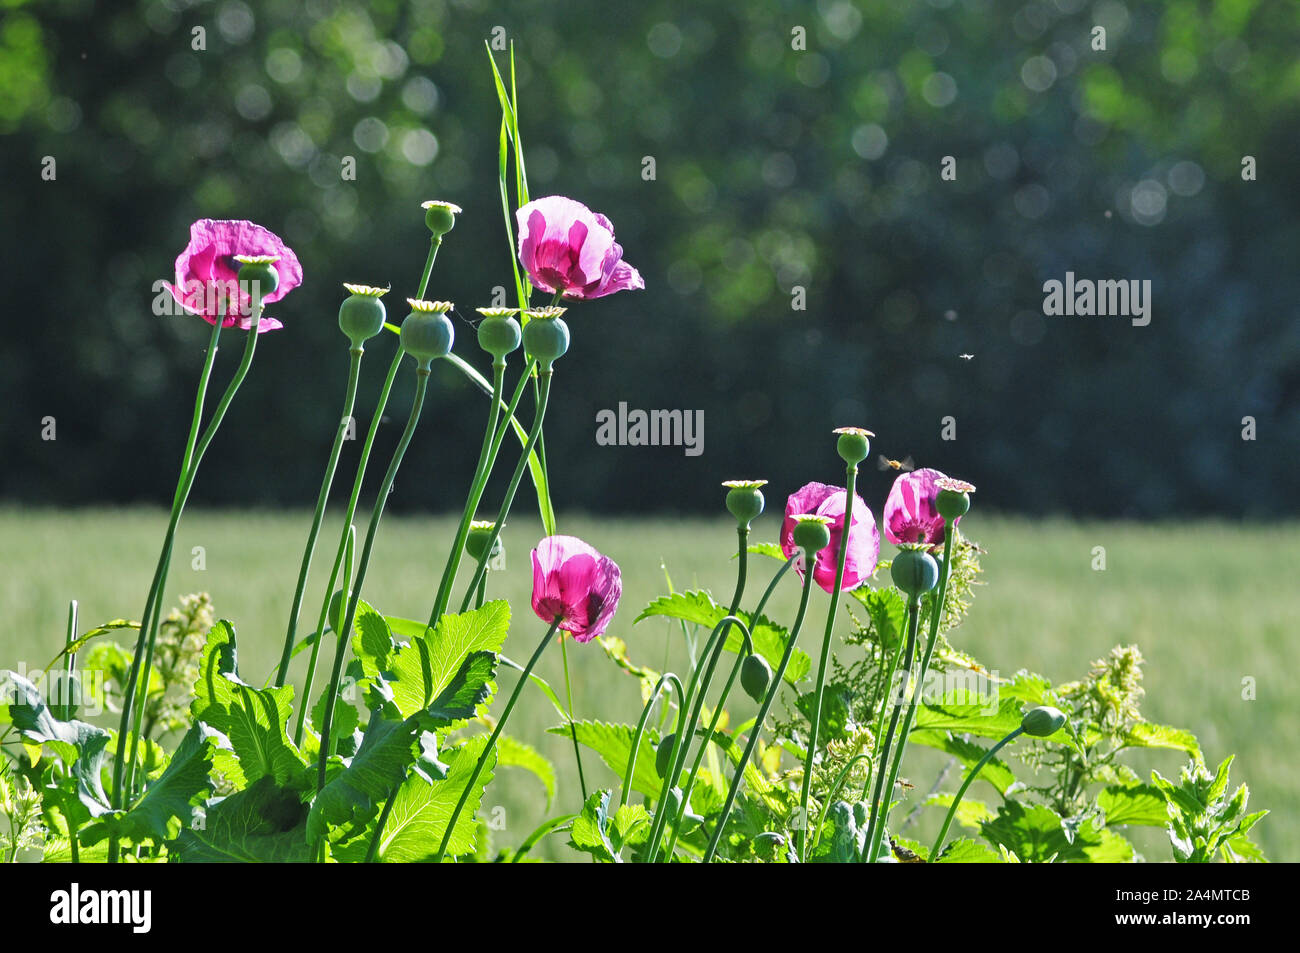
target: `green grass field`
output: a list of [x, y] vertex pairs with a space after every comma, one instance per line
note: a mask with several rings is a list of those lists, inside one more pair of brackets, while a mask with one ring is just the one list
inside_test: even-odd
[[[1212, 764], [1234, 751], [1233, 779], [1251, 786], [1251, 807], [1272, 810], [1254, 834], [1272, 860], [1293, 860], [1300, 849], [1300, 831], [1288, 792], [1300, 785], [1298, 705], [1300, 694], [1287, 673], [1300, 671], [1300, 644], [1294, 636], [1300, 597], [1293, 575], [1300, 564], [1300, 528], [1294, 525], [1245, 527], [1212, 521], [1171, 524], [1080, 523], [985, 517], [975, 512], [962, 527], [986, 549], [984, 579], [967, 622], [950, 638], [1004, 676], [1025, 666], [1059, 682], [1077, 678], [1114, 644], [1137, 642], [1146, 657], [1146, 718], [1193, 730]], [[0, 643], [0, 667], [42, 667], [62, 644], [68, 598], [80, 600], [82, 628], [113, 617], [139, 617], [166, 521], [165, 512], [149, 509], [56, 511], [0, 509], [0, 608], [6, 625]], [[238, 631], [241, 674], [259, 684], [278, 659], [308, 519], [307, 513], [255, 512], [231, 513], [191, 510], [182, 525], [168, 591], [169, 605], [183, 592], [206, 590]], [[660, 668], [668, 656], [679, 671], [686, 658], [682, 637], [662, 619], [631, 625], [640, 608], [665, 590], [664, 565], [677, 589], [706, 587], [725, 600], [733, 584], [734, 525], [727, 519], [598, 519], [565, 515], [561, 531], [581, 536], [619, 562], [625, 579], [624, 603], [609, 633], [627, 641], [633, 659]], [[390, 615], [427, 618], [453, 526], [446, 518], [388, 518], [380, 535], [363, 597]], [[637, 685], [591, 644], [569, 648], [576, 717], [634, 721], [641, 707]], [[506, 654], [526, 658], [543, 630], [527, 606], [532, 577], [527, 552], [541, 533], [536, 518], [523, 515], [506, 528], [507, 569], [490, 577], [489, 597], [507, 597], [517, 611]], [[556, 765], [560, 787], [551, 814], [575, 810], [580, 797], [571, 746], [545, 731], [558, 719], [539, 693], [526, 691], [508, 732], [539, 747]], [[542, 788], [531, 776], [510, 770], [489, 791], [487, 806], [504, 808], [503, 843], [518, 842], [542, 819]], [[313, 627], [338, 528], [330, 523], [315, 569], [301, 631]], [[910, 749], [906, 772], [923, 791], [944, 761], [934, 752]], [[1176, 774], [1181, 758], [1161, 751], [1129, 759], [1140, 773]], [[797, 597], [797, 585], [787, 579], [768, 614], [789, 622]], [[552, 649], [539, 669], [558, 689], [564, 684], [560, 652]], [[1133, 838], [1151, 861], [1171, 856], [1162, 836]], [[588, 785], [608, 785], [612, 779], [590, 754], [586, 762]], [[818, 634], [824, 623], [825, 597], [816, 589], [809, 623]], [[754, 540], [774, 540], [779, 522], [770, 516], [755, 526]], [[750, 579], [763, 579], [778, 564], [757, 556]], [[1091, 569], [1096, 546], [1106, 547], [1106, 571]], [[573, 858], [557, 841], [543, 855]], [[205, 569], [192, 569], [194, 547], [201, 547]], [[1248, 679], [1254, 679], [1254, 700], [1242, 697]]]

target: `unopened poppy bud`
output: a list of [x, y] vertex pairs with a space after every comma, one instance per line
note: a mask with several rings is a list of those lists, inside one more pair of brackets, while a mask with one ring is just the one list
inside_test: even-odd
[[1047, 706], [1039, 706], [1030, 709], [1023, 715], [1021, 727], [1024, 733], [1036, 737], [1047, 737], [1055, 733], [1062, 728], [1066, 721], [1066, 715], [1058, 709]]
[[340, 306], [338, 318], [341, 331], [349, 338], [354, 348], [361, 348], [364, 342], [382, 331], [386, 318], [386, 309], [380, 298], [389, 290], [370, 286], [344, 283], [343, 287], [350, 293]]
[[439, 239], [454, 227], [457, 216], [462, 210], [459, 206], [443, 201], [434, 200], [424, 202], [421, 206], [426, 211], [425, 218], [426, 224], [435, 239]]
[[481, 560], [490, 540], [492, 544], [492, 554], [497, 555], [501, 550], [501, 542], [499, 534], [495, 540], [491, 539], [496, 525], [493, 521], [475, 520], [471, 522], [465, 545], [466, 551], [470, 557], [476, 560]]
[[751, 522], [763, 512], [765, 501], [761, 489], [768, 481], [764, 480], [725, 480], [722, 485], [728, 489], [726, 497], [726, 506], [736, 519], [741, 528], [748, 529]]
[[274, 265], [279, 259], [275, 256], [250, 256], [238, 255], [234, 258], [240, 265], [237, 277], [241, 286], [247, 288], [251, 295], [256, 289], [256, 297], [263, 301], [279, 287], [279, 275]]
[[934, 486], [939, 489], [935, 499], [935, 508], [944, 519], [950, 522], [965, 515], [969, 510], [971, 502], [969, 495], [976, 489], [973, 485], [963, 481], [947, 477], [942, 477], [935, 480]]
[[861, 428], [851, 427], [844, 427], [832, 431], [838, 435], [837, 446], [837, 451], [843, 460], [850, 465], [855, 465], [869, 456], [870, 444], [869, 438], [875, 434]]
[[756, 702], [761, 703], [765, 697], [772, 678], [772, 670], [766, 659], [756, 652], [745, 657], [743, 661], [740, 676], [741, 686], [748, 696]]
[[515, 317], [519, 309], [495, 308], [478, 308], [479, 313], [484, 316], [478, 326], [477, 335], [479, 346], [497, 359], [501, 359], [518, 348], [521, 342], [521, 329]]
[[569, 346], [570, 335], [567, 325], [560, 316], [567, 310], [559, 307], [549, 307], [542, 309], [523, 312], [529, 320], [523, 329], [522, 336], [526, 352], [537, 360], [542, 370], [550, 370], [553, 362], [565, 354]]
[[933, 589], [937, 584], [939, 576], [938, 564], [923, 545], [902, 547], [891, 564], [891, 575], [895, 585], [907, 595], [916, 597]]
[[795, 545], [801, 548], [810, 557], [814, 556], [830, 544], [829, 518], [810, 514], [794, 516], [796, 523], [792, 532], [792, 537]]
[[[664, 800], [665, 802], [661, 810], [666, 810], [669, 817], [675, 817], [681, 808], [683, 792], [680, 787], [673, 787], [668, 792]], [[702, 817], [694, 812], [688, 800], [685, 807], [681, 812], [681, 830], [686, 831], [703, 821]]]
[[669, 733], [662, 738], [656, 750], [656, 769], [660, 777], [664, 777], [668, 774], [675, 741], [675, 733]]
[[403, 349], [415, 358], [419, 367], [427, 370], [433, 360], [444, 356], [450, 352], [454, 339], [454, 328], [446, 313], [455, 306], [449, 302], [433, 302], [414, 299], [407, 299], [412, 309], [401, 325], [400, 339]]
[[771, 860], [776, 856], [776, 852], [785, 846], [786, 842], [784, 837], [778, 832], [767, 831], [754, 836], [753, 845], [756, 854], [766, 860]]

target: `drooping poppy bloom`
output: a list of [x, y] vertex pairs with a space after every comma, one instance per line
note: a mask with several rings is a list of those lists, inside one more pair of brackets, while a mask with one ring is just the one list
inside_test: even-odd
[[576, 537], [557, 535], [544, 538], [532, 552], [533, 577], [532, 608], [539, 618], [549, 624], [560, 618], [560, 628], [573, 634], [575, 641], [585, 643], [603, 634], [616, 611], [622, 593], [621, 572], [613, 561]]
[[[267, 256], [276, 259], [272, 264], [278, 275], [278, 287], [262, 299], [264, 304], [277, 302], [302, 283], [302, 269], [294, 252], [273, 232], [250, 221], [201, 219], [191, 225], [189, 243], [175, 261], [176, 283], [166, 287], [185, 311], [201, 316], [211, 325], [220, 318], [223, 327], [237, 326], [246, 330], [252, 325], [251, 298], [248, 288], [241, 288], [238, 279], [239, 264], [234, 256]], [[259, 333], [282, 328], [280, 321], [262, 315], [258, 327]]]
[[942, 544], [945, 538], [944, 521], [935, 506], [935, 499], [939, 491], [936, 481], [947, 478], [942, 472], [928, 468], [902, 474], [895, 480], [885, 503], [883, 519], [887, 541], [896, 544], [911, 543]]
[[[817, 554], [813, 571], [815, 582], [826, 592], [832, 592], [843, 538], [845, 507], [845, 488], [814, 482], [807, 484], [788, 497], [780, 538], [781, 551], [788, 557], [794, 555], [797, 549], [793, 539], [796, 516], [809, 514], [828, 518], [831, 543]], [[856, 588], [875, 571], [879, 556], [879, 533], [872, 513], [861, 497], [855, 494], [841, 591], [847, 591]]]
[[614, 239], [613, 224], [602, 214], [593, 212], [583, 204], [563, 196], [549, 196], [528, 202], [516, 212], [519, 232], [519, 257], [534, 286], [553, 294], [562, 292], [566, 298], [595, 299], [623, 290], [639, 290], [644, 288], [644, 281], [637, 270], [622, 260], [622, 248]]

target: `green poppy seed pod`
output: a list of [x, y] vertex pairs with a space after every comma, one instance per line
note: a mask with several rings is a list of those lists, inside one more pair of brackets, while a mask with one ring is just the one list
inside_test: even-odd
[[792, 533], [792, 537], [795, 545], [801, 548], [810, 557], [814, 556], [830, 544], [830, 533], [827, 521], [821, 518], [796, 517], [797, 521]]
[[939, 574], [938, 564], [933, 557], [923, 549], [906, 548], [899, 551], [891, 564], [891, 575], [896, 586], [909, 596], [916, 597], [931, 590], [937, 585]]
[[567, 352], [570, 340], [569, 329], [560, 316], [566, 309], [556, 307], [524, 312], [529, 319], [522, 332], [523, 343], [527, 353], [537, 360], [542, 370], [549, 370], [554, 362]]
[[675, 740], [675, 733], [669, 733], [662, 738], [656, 750], [656, 769], [660, 778], [665, 777], [670, 769], [670, 761]]
[[421, 207], [425, 210], [425, 221], [434, 239], [439, 240], [454, 227], [456, 220], [456, 215], [463, 211], [460, 207], [448, 202], [435, 200], [422, 203]]
[[235, 256], [240, 265], [237, 276], [241, 286], [248, 289], [251, 295], [255, 286], [262, 301], [276, 291], [279, 284], [279, 276], [274, 264], [278, 259], [271, 256]]
[[755, 653], [747, 656], [742, 663], [740, 677], [741, 685], [746, 694], [756, 702], [761, 703], [765, 697], [772, 678], [772, 669], [764, 657]]
[[867, 458], [870, 448], [869, 438], [875, 435], [869, 431], [854, 427], [837, 428], [834, 433], [838, 435], [837, 444], [837, 452], [846, 463], [853, 466]]
[[386, 309], [380, 298], [387, 290], [364, 285], [344, 284], [345, 289], [350, 293], [340, 306], [338, 318], [340, 330], [349, 338], [354, 348], [360, 348], [365, 342], [382, 331], [386, 318]]
[[518, 321], [513, 316], [514, 312], [503, 309], [479, 309], [485, 316], [478, 326], [477, 337], [480, 348], [497, 359], [502, 359], [520, 346], [522, 335]]
[[1039, 706], [1030, 709], [1023, 715], [1021, 727], [1024, 733], [1036, 737], [1047, 737], [1055, 733], [1062, 728], [1066, 721], [1066, 715], [1058, 709], [1047, 706]]
[[734, 480], [725, 482], [721, 485], [727, 488], [726, 503], [727, 508], [737, 520], [738, 524], [741, 528], [748, 529], [751, 522], [763, 512], [765, 500], [760, 488], [767, 484], [767, 480]]
[[499, 534], [495, 540], [491, 540], [496, 525], [492, 521], [472, 521], [466, 540], [465, 549], [469, 556], [475, 560], [481, 560], [489, 542], [492, 541], [492, 554], [497, 555], [501, 549], [501, 542]]
[[965, 515], [969, 511], [971, 503], [969, 494], [975, 491], [975, 486], [964, 481], [943, 477], [935, 480], [935, 485], [938, 489], [935, 500], [935, 508], [944, 519], [951, 522]]
[[433, 360], [444, 356], [450, 352], [454, 339], [454, 328], [446, 313], [454, 306], [448, 302], [432, 302], [408, 299], [412, 309], [402, 324], [400, 334], [401, 344], [404, 350], [415, 358], [419, 367], [426, 370]]

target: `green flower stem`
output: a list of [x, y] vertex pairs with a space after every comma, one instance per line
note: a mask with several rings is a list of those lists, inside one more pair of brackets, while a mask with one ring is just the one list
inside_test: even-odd
[[436, 257], [442, 241], [441, 236], [432, 236], [430, 250], [427, 256], [416, 296], [417, 299], [424, 299]]
[[[487, 563], [511, 506], [529, 456], [541, 434], [553, 373], [549, 368], [540, 371], [541, 383], [534, 422], [508, 487], [492, 531], [477, 565], [475, 573], [466, 592], [460, 610], [463, 614], [467, 610], [474, 591], [486, 571]], [[504, 427], [499, 437], [504, 438]]]
[[[899, 774], [903, 757], [923, 689], [927, 672], [937, 643], [939, 623], [942, 615], [949, 573], [954, 529], [949, 525], [945, 534], [944, 557], [937, 589], [931, 612], [928, 641], [915, 682], [911, 687], [911, 696], [902, 727], [897, 739], [895, 753], [889, 769], [888, 785], [891, 792]], [[882, 808], [883, 816], [880, 826], [881, 831], [887, 823], [890, 806], [887, 802]]]
[[480, 581], [478, 588], [476, 592], [474, 608], [477, 610], [482, 608], [485, 599], [485, 595], [487, 575], [485, 575]]
[[490, 403], [488, 421], [479, 457], [453, 545], [444, 568], [429, 625], [431, 629], [445, 611], [474, 514], [489, 473], [488, 460], [495, 441], [500, 415], [500, 405], [504, 387], [505, 359], [501, 358], [493, 362], [493, 388]]
[[[165, 589], [175, 535], [181, 515], [204, 455], [222, 421], [229, 406], [247, 374], [255, 352], [263, 306], [256, 290], [252, 302], [252, 318], [242, 359], [202, 436], [195, 445], [190, 461], [174, 499], [172, 513], [152, 593], [153, 610], [150, 615], [147, 633], [143, 623], [124, 698], [113, 776], [113, 806], [118, 809], [124, 808], [124, 796], [134, 788], [135, 764], [139, 746], [139, 731], [148, 694], [147, 687], [159, 625], [161, 600]], [[145, 687], [135, 705], [134, 723], [132, 727], [132, 706], [142, 674]], [[132, 736], [129, 762], [122, 764], [128, 735]], [[210, 353], [204, 369], [209, 376], [215, 355]], [[209, 351], [216, 351], [217, 334], [214, 328]], [[140, 658], [141, 641], [144, 648], [143, 665]], [[196, 402], [196, 419], [201, 401], [200, 397]], [[200, 386], [205, 394], [207, 383], [205, 379]], [[224, 319], [218, 316], [217, 325]]]
[[385, 802], [380, 815], [376, 823], [376, 828], [370, 842], [364, 861], [366, 864], [375, 862], [385, 826], [391, 812], [399, 786], [393, 788]]
[[[881, 795], [885, 783], [886, 767], [889, 763], [890, 752], [902, 710], [902, 692], [895, 699], [888, 727], [880, 753], [871, 803], [871, 811], [868, 829], [867, 848], [864, 859], [873, 860], [884, 830], [883, 808], [881, 804]], [[901, 687], [904, 691], [910, 687], [919, 623], [920, 598], [916, 597], [909, 602], [907, 642], [905, 656], [903, 661], [904, 681]], [[892, 778], [891, 786], [884, 796], [886, 800], [892, 798]], [[892, 678], [889, 687], [892, 695]]]
[[562, 617], [557, 615], [544, 635], [541, 641], [521, 673], [513, 691], [489, 739], [477, 761], [468, 782], [462, 792], [448, 822], [437, 853], [432, 861], [437, 864], [442, 861], [455, 829], [456, 824], [488, 758], [494, 750], [495, 745], [538, 660], [559, 627]]
[[[692, 695], [688, 689], [685, 699], [688, 708], [693, 709], [695, 717], [687, 721], [684, 728], [676, 732], [669, 762], [669, 768], [664, 774], [660, 794], [656, 804], [656, 811], [648, 841], [649, 846], [646, 858], [647, 863], [655, 862], [670, 813], [674, 817], [684, 812], [684, 802], [679, 803], [675, 811], [667, 811], [668, 795], [680, 778], [690, 741], [698, 725], [698, 711], [692, 703]], [[748, 628], [738, 616], [729, 615], [718, 622], [711, 631], [707, 646], [713, 646], [716, 642], [725, 641], [725, 633], [733, 625], [741, 627], [746, 644], [752, 645]], [[695, 698], [701, 697], [701, 691]]]
[[639, 752], [639, 747], [651, 711], [665, 685], [670, 682], [678, 694], [678, 708], [679, 714], [678, 731], [683, 727], [682, 721], [686, 713], [685, 696], [681, 681], [674, 673], [668, 672], [660, 677], [645, 704], [634, 735], [620, 798], [619, 807], [624, 807], [632, 788], [632, 781]]
[[573, 712], [573, 698], [567, 653], [567, 640], [561, 639], [561, 650], [565, 682], [567, 711], [571, 737], [579, 779], [581, 792], [584, 805], [587, 798], [587, 791], [580, 747], [576, 734], [576, 725]]
[[987, 763], [1005, 746], [1023, 733], [1023, 727], [1017, 727], [989, 749], [969, 772], [954, 798], [929, 855], [931, 862], [937, 858], [956, 812], [964, 797], [965, 793]]
[[285, 683], [296, 637], [303, 598], [314, 552], [343, 444], [351, 422], [358, 384], [360, 365], [364, 349], [361, 345], [351, 349], [348, 375], [342, 417], [334, 439], [319, 492], [311, 527], [302, 558], [282, 655], [274, 685], [279, 688]]
[[[63, 688], [63, 720], [68, 721], [72, 719], [75, 707], [72, 695], [72, 683], [77, 652], [68, 652], [66, 657], [65, 670], [65, 680]], [[75, 599], [70, 601], [65, 642], [65, 649], [75, 640], [78, 621], [78, 603]], [[75, 856], [75, 838], [73, 851]]]
[[805, 860], [806, 855], [808, 820], [808, 806], [819, 733], [823, 698], [832, 637], [849, 546], [855, 498], [856, 464], [848, 463], [846, 469], [846, 482], [843, 532], [841, 536], [834, 584], [830, 597], [820, 656], [801, 791], [799, 819], [803, 825], [796, 832], [800, 861]]
[[770, 688], [765, 696], [753, 726], [750, 737], [740, 762], [737, 766], [720, 816], [703, 858], [703, 863], [710, 863], [715, 855], [739, 791], [745, 770], [755, 749], [767, 715], [779, 691], [794, 650], [805, 616], [814, 574], [812, 564], [805, 571], [799, 608], [778, 668], [774, 674]]
[[[709, 726], [698, 749], [684, 789], [681, 808], [675, 822], [667, 850], [667, 856], [672, 856], [682, 821], [706, 751], [715, 734], [731, 690], [747, 655], [752, 654], [754, 650], [750, 632], [741, 627], [745, 640], [744, 650], [738, 653], [722, 690], [715, 705]], [[780, 580], [795, 562], [793, 557], [785, 562], [772, 579], [750, 618], [751, 625], [756, 627], [768, 600]]]
[[337, 633], [336, 652], [323, 715], [317, 778], [317, 794], [324, 787], [325, 783], [335, 702], [338, 693], [343, 660], [347, 653], [348, 636], [354, 624], [374, 543], [387, 500], [400, 465], [417, 427], [424, 400], [430, 373], [428, 367], [416, 367], [417, 380], [415, 395], [406, 426], [393, 455], [377, 494], [359, 561], [342, 628]]
[[[841, 771], [829, 790], [824, 804], [829, 806], [835, 803], [854, 766], [859, 762], [865, 759], [868, 763], [868, 778], [870, 777], [871, 757], [870, 753], [862, 752], [851, 758]], [[819, 843], [826, 820], [826, 811], [822, 810], [809, 852], [814, 852]]]
[[[692, 675], [687, 697], [691, 712], [684, 735], [675, 739], [674, 752], [667, 778], [675, 781], [679, 778], [700, 720], [704, 702], [730, 628], [730, 620], [740, 621], [735, 615], [742, 598], [747, 576], [748, 526], [737, 526], [738, 558], [737, 580], [727, 617], [715, 626], [705, 646], [703, 675], [698, 664]], [[652, 827], [648, 862], [654, 862], [667, 818], [664, 810], [665, 802], [660, 801]], [[679, 806], [679, 814], [685, 814], [686, 804], [684, 800]], [[709, 743], [706, 737], [701, 742], [701, 749]]]
[[328, 619], [328, 610], [337, 584], [350, 534], [353, 530], [353, 523], [371, 452], [404, 352], [400, 342], [387, 373], [359, 459], [347, 508], [345, 512], [339, 542], [329, 580], [321, 605], [302, 693], [299, 697], [298, 717], [294, 739], [295, 745], [302, 745], [306, 719], [320, 651]]

